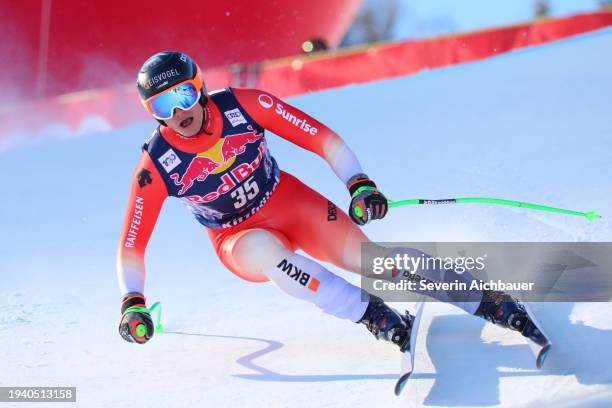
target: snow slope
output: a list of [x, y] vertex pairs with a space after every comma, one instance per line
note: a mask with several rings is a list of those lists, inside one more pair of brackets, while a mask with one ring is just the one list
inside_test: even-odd
[[[263, 406], [443, 406], [460, 407], [523, 406], [603, 407], [612, 404], [612, 306], [608, 304], [536, 304], [541, 322], [557, 343], [543, 371], [533, 370], [533, 359], [523, 339], [442, 304], [427, 304], [418, 343], [416, 373], [400, 399], [392, 393], [400, 355], [389, 345], [374, 341], [363, 328], [323, 315], [313, 307], [285, 296], [270, 284], [249, 284], [229, 274], [215, 257], [205, 234], [179, 202], [168, 199], [149, 247], [147, 295], [150, 300], [163, 300], [166, 332], [142, 347], [125, 343], [118, 337], [119, 297], [115, 276], [115, 250], [131, 176], [141, 145], [154, 123], [1, 153], [0, 272], [0, 385], [78, 386], [78, 407]], [[611, 241], [612, 107], [612, 30], [608, 29], [480, 62], [422, 73], [415, 76], [320, 92], [292, 99], [293, 103], [332, 126], [350, 142], [368, 172], [391, 198], [473, 196], [495, 196], [601, 212], [605, 218], [595, 224], [576, 218], [503, 207], [470, 205], [395, 209], [384, 221], [365, 227], [374, 241], [482, 241]], [[280, 165], [345, 207], [348, 203], [346, 191], [323, 161], [271, 135], [270, 146]]]

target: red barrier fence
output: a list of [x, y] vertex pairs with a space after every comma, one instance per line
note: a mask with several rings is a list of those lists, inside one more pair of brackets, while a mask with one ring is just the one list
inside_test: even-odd
[[300, 54], [303, 41], [321, 38], [329, 47], [336, 47], [348, 29], [362, 0], [310, 0], [306, 1], [286, 0], [230, 0], [222, 1], [200, 0], [182, 0], [176, 3], [166, 0], [131, 1], [119, 0], [2, 0], [0, 8], [0, 20], [2, 24], [2, 40], [0, 44], [0, 55], [10, 55], [9, 63], [3, 64], [0, 77], [1, 101], [8, 96], [23, 101], [131, 82], [143, 61], [155, 52], [165, 49], [179, 49], [209, 67], [218, 67], [240, 62], [256, 62]]
[[424, 69], [435, 68], [487, 58], [519, 48], [537, 45], [612, 25], [612, 12], [599, 12], [495, 29], [454, 36], [386, 44], [364, 48], [355, 52], [339, 53], [335, 56], [300, 62], [270, 64], [263, 69], [258, 79], [258, 87], [286, 96], [353, 83], [360, 83], [414, 73]]
[[[258, 87], [282, 97], [354, 83], [360, 83], [414, 73], [423, 69], [439, 67], [482, 59], [523, 47], [536, 45], [612, 25], [612, 12], [598, 12], [453, 36], [422, 40], [379, 44], [351, 51], [328, 53], [320, 56], [300, 57], [267, 62], [257, 65], [228, 67], [204, 71], [208, 89], [220, 88], [228, 85]], [[124, 86], [76, 93], [0, 110], [0, 149], [20, 142], [45, 137], [76, 135], [80, 133], [117, 127], [136, 122], [150, 119], [139, 103], [134, 84]], [[23, 120], [23, 113], [34, 116]]]

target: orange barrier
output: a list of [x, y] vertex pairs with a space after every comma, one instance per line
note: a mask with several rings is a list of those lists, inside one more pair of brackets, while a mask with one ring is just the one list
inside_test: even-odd
[[[612, 25], [612, 12], [598, 12], [453, 36], [394, 43], [383, 43], [355, 50], [266, 62], [257, 66], [229, 67], [204, 71], [208, 89], [222, 88], [227, 85], [257, 87], [282, 97], [354, 83], [358, 83], [411, 74], [426, 69], [473, 61], [497, 55], [522, 47], [540, 44]], [[64, 137], [97, 130], [106, 130], [149, 119], [139, 103], [134, 84], [64, 95], [51, 99], [8, 108], [0, 108], [0, 150], [22, 142], [29, 142], [36, 139], [57, 136]]]

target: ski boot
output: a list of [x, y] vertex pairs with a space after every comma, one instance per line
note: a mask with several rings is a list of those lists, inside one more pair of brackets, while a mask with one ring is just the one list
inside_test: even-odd
[[385, 304], [383, 300], [370, 294], [370, 300], [366, 311], [363, 317], [357, 322], [364, 324], [369, 331], [378, 339], [382, 339], [390, 342], [398, 346], [403, 353], [409, 347], [412, 324], [414, 317], [407, 312], [404, 317], [396, 311]]
[[483, 299], [475, 314], [499, 326], [520, 332], [524, 336], [538, 344], [543, 345], [546, 340], [541, 332], [533, 322], [522, 303], [504, 292], [496, 291], [485, 291], [483, 293]]

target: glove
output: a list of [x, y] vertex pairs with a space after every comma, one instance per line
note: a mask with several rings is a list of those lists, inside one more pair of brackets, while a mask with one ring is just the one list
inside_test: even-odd
[[363, 225], [374, 219], [381, 219], [386, 215], [388, 208], [388, 202], [385, 196], [379, 192], [374, 182], [363, 173], [359, 173], [354, 176], [348, 181], [347, 186], [352, 198], [349, 210], [349, 215], [354, 222], [359, 225]]
[[119, 333], [124, 340], [141, 344], [145, 343], [152, 338], [154, 331], [154, 325], [148, 309], [145, 307], [146, 299], [142, 294], [135, 292], [130, 292], [123, 297], [121, 309], [122, 314], [122, 318], [119, 325]]

